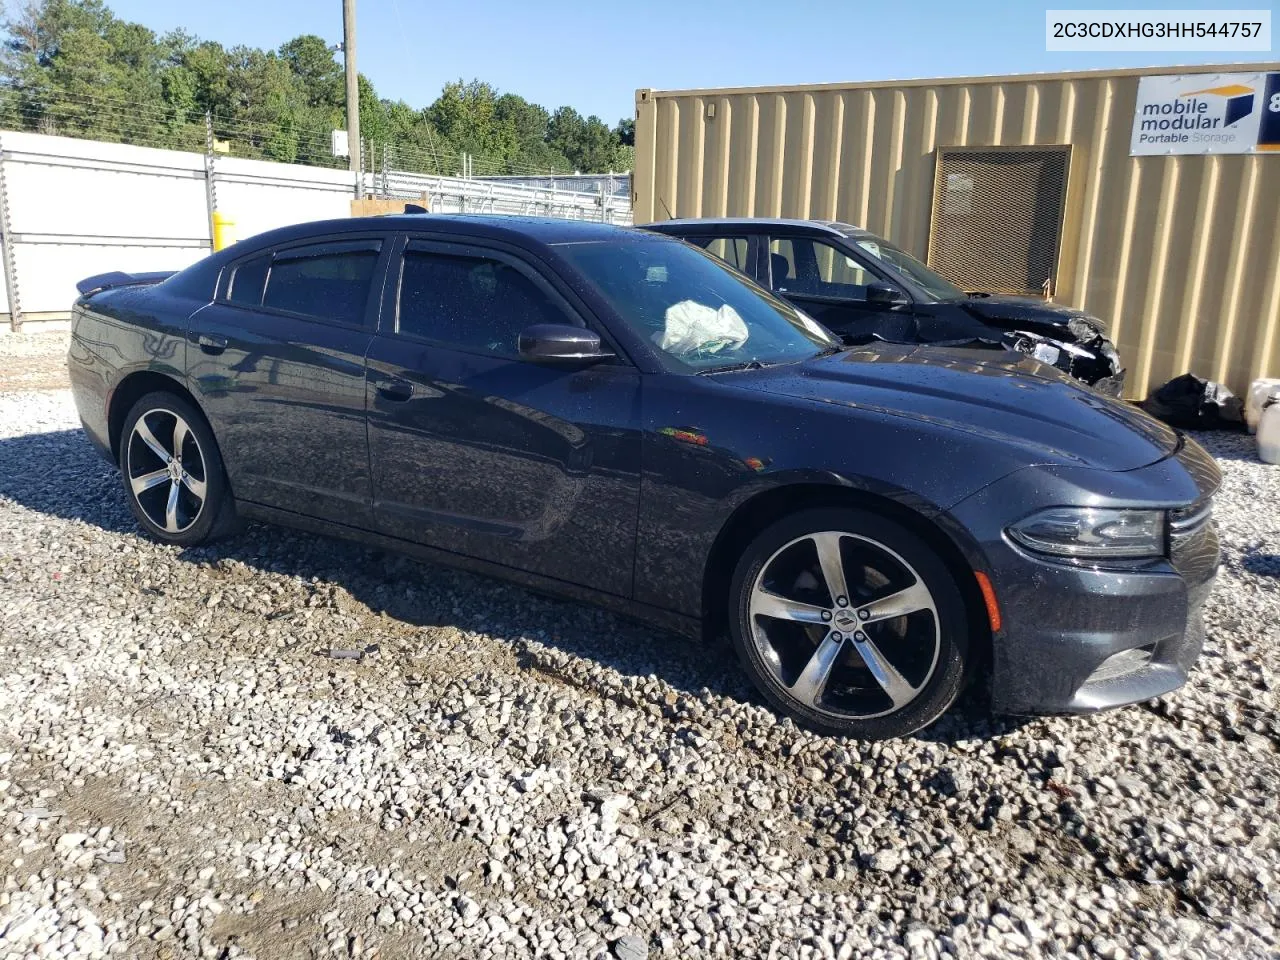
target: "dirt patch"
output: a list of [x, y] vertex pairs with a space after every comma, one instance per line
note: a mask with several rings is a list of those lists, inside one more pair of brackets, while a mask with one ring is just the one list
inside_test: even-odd
[[0, 332], [0, 392], [66, 389], [69, 385], [67, 366], [68, 330], [16, 334]]

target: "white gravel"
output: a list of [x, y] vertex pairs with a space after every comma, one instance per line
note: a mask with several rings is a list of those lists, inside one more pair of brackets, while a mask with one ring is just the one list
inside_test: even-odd
[[920, 738], [871, 746], [807, 734], [761, 706], [724, 647], [705, 648], [577, 605], [557, 603], [502, 584], [307, 535], [258, 526], [217, 547], [180, 552], [138, 536], [112, 470], [89, 449], [66, 391], [0, 394], [0, 959], [38, 957], [861, 957], [1014, 956], [1254, 958], [1280, 950], [1280, 778], [1277, 679], [1280, 611], [1280, 469], [1257, 463], [1248, 437], [1205, 436], [1227, 475], [1219, 506], [1226, 565], [1208, 611], [1207, 651], [1185, 690], [1157, 702], [1094, 717], [991, 721], [969, 702]]

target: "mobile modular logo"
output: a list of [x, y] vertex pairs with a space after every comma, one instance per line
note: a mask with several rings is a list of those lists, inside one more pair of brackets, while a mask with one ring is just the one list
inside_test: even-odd
[[1171, 131], [1227, 128], [1252, 113], [1255, 97], [1252, 87], [1239, 84], [1233, 84], [1182, 93], [1173, 99], [1160, 102], [1149, 102], [1142, 105], [1141, 128], [1144, 133], [1161, 133]]
[[1133, 123], [1131, 155], [1199, 153], [1247, 153], [1273, 150], [1271, 129], [1280, 123], [1280, 99], [1275, 118], [1268, 116], [1269, 97], [1275, 89], [1280, 91], [1280, 73], [1221, 76], [1143, 77], [1140, 82]]

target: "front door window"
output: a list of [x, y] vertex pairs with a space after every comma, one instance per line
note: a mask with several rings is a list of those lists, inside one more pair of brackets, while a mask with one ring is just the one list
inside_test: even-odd
[[810, 238], [774, 238], [769, 246], [772, 287], [776, 292], [796, 296], [811, 296], [835, 299], [865, 301], [867, 284], [877, 279], [855, 259], [828, 243]]
[[498, 259], [408, 249], [403, 259], [396, 331], [454, 349], [510, 359], [518, 358], [518, 335], [528, 327], [540, 324], [563, 324], [571, 322], [553, 300], [517, 268]]

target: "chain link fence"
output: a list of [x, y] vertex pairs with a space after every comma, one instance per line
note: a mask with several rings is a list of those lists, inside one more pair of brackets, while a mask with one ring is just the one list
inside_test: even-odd
[[968, 290], [1049, 296], [1054, 291], [1071, 148], [1060, 146], [1015, 147], [941, 148], [939, 152], [928, 258], [930, 265]]

